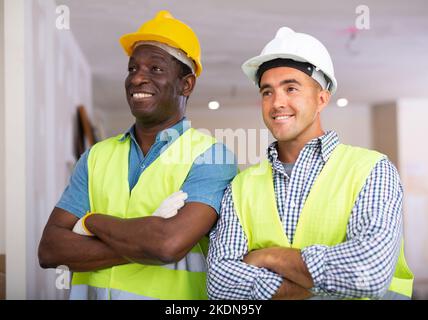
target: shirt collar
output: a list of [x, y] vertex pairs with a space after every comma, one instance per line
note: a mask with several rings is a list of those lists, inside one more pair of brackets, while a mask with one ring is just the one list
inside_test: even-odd
[[[174, 125], [161, 131], [157, 133], [156, 137], [155, 142], [156, 143], [160, 141], [164, 141], [170, 143], [183, 134], [186, 130], [190, 128], [190, 120], [189, 122], [185, 116], [181, 120]], [[136, 141], [135, 132], [135, 124], [134, 124], [120, 136], [119, 136], [118, 140], [121, 142], [125, 141], [129, 137]]]
[[[321, 154], [322, 160], [323, 158], [324, 163], [327, 162], [333, 151], [339, 143], [339, 139], [337, 134], [334, 130], [330, 130], [323, 135], [319, 137], [313, 139], [306, 144], [304, 148], [301, 152], [307, 148], [318, 148]], [[276, 141], [269, 145], [267, 152], [267, 156], [269, 161], [273, 164], [278, 161], [279, 161], [277, 148], [278, 142]]]

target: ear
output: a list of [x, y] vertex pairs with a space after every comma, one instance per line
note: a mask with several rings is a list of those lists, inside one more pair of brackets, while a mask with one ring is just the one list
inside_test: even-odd
[[195, 86], [196, 82], [196, 76], [193, 74], [188, 74], [181, 79], [182, 90], [181, 95], [186, 96], [184, 97], [189, 97], [193, 90]]
[[330, 100], [331, 96], [331, 95], [330, 91], [326, 90], [320, 90], [318, 94], [318, 104], [317, 111], [320, 112], [327, 106]]

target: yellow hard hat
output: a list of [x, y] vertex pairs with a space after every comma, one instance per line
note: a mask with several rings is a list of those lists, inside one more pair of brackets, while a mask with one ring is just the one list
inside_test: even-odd
[[196, 68], [195, 72], [197, 77], [202, 73], [201, 56], [201, 51], [199, 41], [195, 33], [190, 27], [179, 20], [175, 19], [168, 11], [163, 10], [158, 12], [155, 18], [146, 22], [134, 33], [123, 35], [120, 39], [121, 44], [128, 56], [132, 54], [133, 47], [136, 42], [143, 41], [155, 41], [167, 44], [169, 46], [183, 50], [187, 55], [191, 59], [195, 62]]

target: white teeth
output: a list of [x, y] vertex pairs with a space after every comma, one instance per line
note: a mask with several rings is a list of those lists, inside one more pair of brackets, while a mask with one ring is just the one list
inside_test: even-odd
[[144, 98], [152, 97], [153, 96], [152, 94], [144, 93], [135, 93], [131, 95], [133, 96], [132, 97], [139, 99]]
[[290, 118], [292, 116], [278, 116], [273, 118], [276, 120], [281, 120]]

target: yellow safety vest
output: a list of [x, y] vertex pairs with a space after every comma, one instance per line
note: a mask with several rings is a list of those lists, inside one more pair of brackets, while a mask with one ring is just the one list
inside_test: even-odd
[[[122, 218], [133, 218], [150, 216], [168, 196], [180, 189], [188, 174], [196, 158], [202, 154], [215, 143], [215, 139], [191, 128], [186, 131], [165, 150], [148, 168], [144, 170], [134, 188], [130, 192], [128, 178], [128, 162], [130, 146], [130, 137], [121, 141], [122, 135], [105, 140], [93, 146], [88, 157], [88, 187], [91, 212], [96, 212]], [[166, 265], [147, 265], [132, 263], [91, 272], [73, 273], [71, 299], [207, 299], [206, 284], [206, 262], [207, 238], [203, 238], [180, 262]]]
[[[232, 195], [237, 215], [247, 238], [249, 251], [275, 246], [300, 249], [316, 244], [331, 246], [337, 245], [346, 241], [346, 231], [349, 218], [358, 195], [371, 171], [375, 165], [384, 155], [374, 151], [340, 144], [335, 149], [314, 183], [300, 214], [293, 243], [290, 243], [284, 231], [277, 208], [273, 183], [272, 170], [270, 163], [266, 160], [257, 165], [249, 168], [236, 176], [232, 183]], [[395, 272], [388, 290], [406, 297], [412, 297], [413, 275], [405, 260], [402, 241], [400, 253]]]

